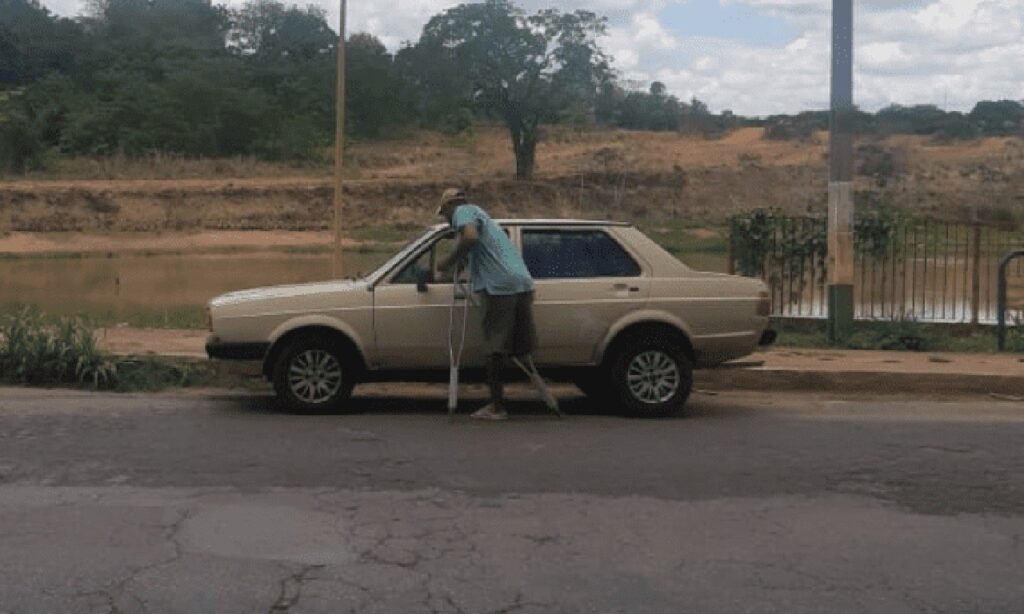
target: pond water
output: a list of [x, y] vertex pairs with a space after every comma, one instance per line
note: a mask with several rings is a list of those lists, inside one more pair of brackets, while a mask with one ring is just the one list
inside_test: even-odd
[[[8, 308], [16, 304], [34, 304], [54, 315], [82, 315], [135, 321], [128, 316], [148, 315], [150, 323], [160, 323], [160, 316], [174, 318], [185, 314], [184, 324], [201, 324], [204, 318], [202, 310], [209, 299], [224, 292], [261, 286], [319, 281], [331, 278], [331, 256], [327, 253], [251, 252], [224, 254], [113, 255], [109, 257], [25, 257], [0, 259], [0, 307]], [[370, 273], [391, 256], [390, 252], [346, 252], [344, 256], [346, 271]], [[724, 255], [703, 254], [683, 255], [682, 260], [696, 269], [724, 271], [726, 266]], [[175, 321], [162, 322], [173, 326]]]
[[[209, 299], [224, 292], [260, 286], [318, 281], [331, 278], [331, 254], [305, 254], [270, 252], [191, 255], [115, 255], [111, 257], [85, 257], [81, 258], [29, 257], [0, 260], [0, 305], [33, 304], [52, 314], [113, 315], [147, 313], [154, 314], [201, 310]], [[386, 260], [389, 254], [382, 252], [345, 253], [345, 270], [370, 272]]]

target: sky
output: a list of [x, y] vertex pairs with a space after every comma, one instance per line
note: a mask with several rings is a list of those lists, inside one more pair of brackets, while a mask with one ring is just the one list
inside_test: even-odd
[[[602, 44], [612, 57], [620, 78], [633, 87], [647, 87], [653, 80], [665, 83], [671, 93], [683, 99], [699, 98], [717, 112], [731, 110], [742, 115], [758, 116], [828, 108], [831, 22], [831, 0], [519, 0], [518, 4], [528, 11], [551, 7], [567, 10], [585, 8], [609, 17], [609, 30]], [[978, 100], [1024, 99], [1024, 0], [855, 0], [855, 103], [870, 112], [891, 104], [934, 104], [949, 110], [969, 111]], [[349, 32], [366, 31], [378, 36], [392, 51], [417, 38], [424, 24], [433, 15], [461, 2], [446, 0], [348, 0]], [[82, 0], [43, 0], [43, 4], [57, 13], [70, 16], [79, 12]], [[299, 0], [298, 4], [317, 4], [326, 8], [336, 28], [339, 0]]]

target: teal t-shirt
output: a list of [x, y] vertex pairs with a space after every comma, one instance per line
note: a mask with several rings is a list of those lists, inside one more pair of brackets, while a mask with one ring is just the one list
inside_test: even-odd
[[452, 227], [458, 231], [468, 224], [476, 224], [479, 232], [479, 239], [469, 252], [469, 261], [472, 292], [485, 292], [491, 295], [509, 295], [534, 291], [534, 282], [521, 255], [505, 232], [490, 217], [484, 210], [475, 205], [469, 204], [456, 207], [452, 217]]

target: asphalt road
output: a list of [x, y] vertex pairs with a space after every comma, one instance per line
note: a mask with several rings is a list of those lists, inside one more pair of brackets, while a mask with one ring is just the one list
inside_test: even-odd
[[926, 400], [731, 393], [694, 396], [689, 417], [642, 422], [594, 413], [582, 398], [566, 402], [573, 416], [559, 422], [534, 406], [516, 405], [510, 423], [447, 423], [440, 387], [425, 398], [375, 388], [357, 402], [354, 416], [292, 416], [275, 413], [267, 399], [253, 396], [124, 396], [0, 389], [0, 612], [846, 612], [1018, 612], [1024, 598], [1024, 405], [983, 399]]

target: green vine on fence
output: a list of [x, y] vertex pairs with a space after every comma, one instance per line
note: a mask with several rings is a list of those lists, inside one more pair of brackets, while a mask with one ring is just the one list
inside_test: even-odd
[[[818, 277], [811, 281], [818, 282], [824, 279], [828, 252], [827, 223], [823, 218], [789, 216], [774, 208], [760, 208], [739, 214], [730, 219], [730, 231], [736, 271], [742, 275], [761, 277], [775, 284], [785, 271], [790, 278], [813, 271]], [[859, 256], [875, 259], [882, 259], [899, 249], [897, 238], [904, 221], [898, 213], [888, 208], [877, 207], [854, 221], [854, 244]]]
[[768, 278], [781, 267], [796, 271], [802, 264], [807, 271], [816, 268], [823, 271], [827, 250], [827, 239], [824, 221], [816, 218], [798, 218], [787, 216], [777, 209], [757, 209], [731, 217], [730, 230], [736, 269], [742, 275]]
[[854, 238], [855, 248], [861, 255], [877, 260], [882, 260], [892, 251], [894, 256], [901, 244], [896, 240], [901, 228], [907, 223], [898, 212], [886, 207], [876, 207], [865, 215], [855, 218], [854, 227]]

